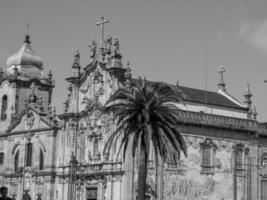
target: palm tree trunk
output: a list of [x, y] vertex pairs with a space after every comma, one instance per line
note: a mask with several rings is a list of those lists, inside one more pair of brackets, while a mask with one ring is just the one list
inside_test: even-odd
[[141, 139], [141, 143], [140, 148], [139, 157], [138, 176], [138, 187], [137, 200], [145, 200], [146, 188], [147, 169], [147, 157], [145, 143], [144, 139]]

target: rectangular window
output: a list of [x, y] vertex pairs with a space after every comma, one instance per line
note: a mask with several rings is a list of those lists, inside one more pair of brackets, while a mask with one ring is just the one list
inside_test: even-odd
[[97, 200], [97, 188], [86, 188], [86, 200]]
[[214, 163], [214, 159], [213, 159], [216, 147], [214, 143], [209, 139], [207, 139], [202, 143], [201, 144], [202, 161], [201, 166], [202, 170], [201, 173], [204, 174], [214, 174], [214, 167], [215, 169]]
[[203, 147], [203, 156], [202, 165], [205, 166], [211, 166], [211, 152], [212, 154], [211, 150], [213, 150], [209, 147]]
[[237, 149], [236, 156], [236, 169], [238, 170], [242, 170], [243, 168], [244, 163], [243, 158], [243, 150], [241, 149]]
[[267, 200], [267, 180], [263, 180], [262, 182], [261, 180], [261, 200]]
[[265, 152], [262, 156], [261, 166], [262, 165], [264, 167], [266, 167], [267, 165], [267, 155]]
[[0, 164], [3, 164], [4, 162], [4, 152], [0, 152]]

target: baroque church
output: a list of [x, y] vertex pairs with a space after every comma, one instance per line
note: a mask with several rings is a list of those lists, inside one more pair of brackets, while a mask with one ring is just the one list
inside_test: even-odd
[[[86, 66], [80, 66], [80, 53], [76, 50], [70, 70], [71, 76], [66, 78], [68, 86], [67, 97], [64, 103], [64, 112], [56, 114], [51, 104], [53, 89], [55, 85], [51, 72], [45, 75], [43, 71], [43, 60], [32, 50], [30, 36], [26, 35], [24, 42], [20, 50], [8, 58], [5, 66], [0, 72], [0, 186], [8, 186], [10, 195], [13, 199], [64, 200], [136, 200], [137, 184], [137, 160], [132, 158], [130, 148], [125, 161], [118, 153], [118, 146], [112, 147], [109, 157], [103, 153], [103, 148], [110, 134], [117, 128], [112, 115], [102, 114], [101, 109], [112, 93], [121, 87], [132, 87], [138, 80], [132, 77], [129, 63], [123, 64], [119, 38], [107, 37], [102, 36], [100, 44], [93, 40], [90, 46], [90, 55]], [[179, 119], [178, 124], [187, 144], [188, 150], [188, 157], [182, 157], [177, 166], [160, 161], [156, 165], [153, 150], [149, 156], [147, 180], [147, 199], [156, 200], [267, 200], [267, 127], [265, 123], [258, 123], [256, 110], [252, 108], [252, 94], [248, 85], [244, 95], [244, 102], [239, 101], [227, 92], [226, 85], [223, 78], [225, 69], [221, 66], [218, 87], [218, 91], [208, 91], [182, 86], [178, 84], [169, 86], [177, 91], [183, 100], [182, 104], [176, 104], [179, 109]], [[103, 18], [99, 25], [103, 26], [105, 22]]]

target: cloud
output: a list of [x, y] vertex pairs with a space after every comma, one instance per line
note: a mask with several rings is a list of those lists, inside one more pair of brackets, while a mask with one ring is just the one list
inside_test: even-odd
[[245, 40], [248, 44], [250, 44], [255, 47], [258, 48], [264, 52], [267, 53], [267, 20], [263, 20], [265, 21], [258, 22], [244, 21], [246, 22], [242, 24], [240, 28], [240, 35], [244, 41]]

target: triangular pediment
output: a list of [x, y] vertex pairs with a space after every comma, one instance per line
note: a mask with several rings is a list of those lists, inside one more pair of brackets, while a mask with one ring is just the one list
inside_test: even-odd
[[53, 128], [53, 124], [42, 114], [39, 113], [38, 110], [35, 109], [30, 106], [27, 106], [22, 112], [15, 116], [6, 132], [7, 134], [21, 132], [29, 131], [34, 130], [38, 130], [38, 129], [42, 130], [47, 129], [51, 129]]

